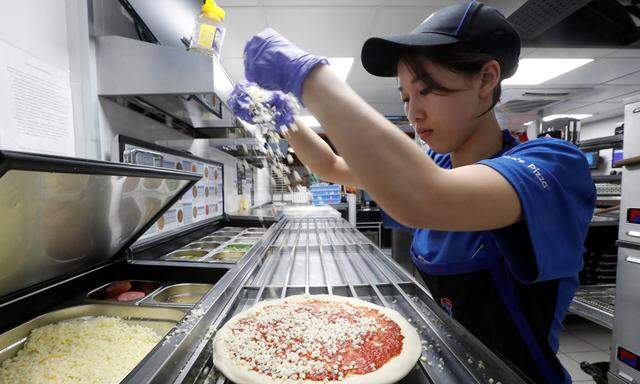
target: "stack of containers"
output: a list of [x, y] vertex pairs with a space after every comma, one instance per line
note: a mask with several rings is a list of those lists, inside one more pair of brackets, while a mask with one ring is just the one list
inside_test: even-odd
[[310, 186], [312, 197], [312, 204], [316, 205], [335, 204], [341, 202], [341, 185], [335, 184], [320, 183], [318, 184], [314, 184]]
[[291, 198], [292, 203], [299, 204], [305, 204], [309, 203], [311, 196], [311, 195], [307, 187], [297, 187], [297, 190], [292, 192], [292, 200]]

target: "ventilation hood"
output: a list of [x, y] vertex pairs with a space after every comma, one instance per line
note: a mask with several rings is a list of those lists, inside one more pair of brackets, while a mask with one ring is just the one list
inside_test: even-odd
[[552, 1], [540, 0], [517, 1], [513, 0], [490, 0], [502, 9], [509, 11], [508, 19], [520, 34], [524, 46], [563, 47], [637, 47], [640, 43], [640, 35], [638, 31], [640, 24], [640, 4], [635, 0], [556, 0]]
[[516, 88], [506, 87], [503, 89], [501, 101], [499, 105], [502, 111], [510, 113], [534, 113], [552, 105], [556, 103], [575, 98], [592, 90], [592, 88], [585, 87], [583, 88], [550, 88], [536, 87]]
[[226, 100], [233, 89], [234, 84], [217, 60], [205, 55], [187, 51], [183, 48], [158, 45], [120, 36], [97, 36], [96, 41], [96, 51], [98, 95], [104, 97], [182, 132], [197, 138], [228, 137], [231, 132], [241, 128], [253, 135], [250, 128], [240, 124], [226, 106]]

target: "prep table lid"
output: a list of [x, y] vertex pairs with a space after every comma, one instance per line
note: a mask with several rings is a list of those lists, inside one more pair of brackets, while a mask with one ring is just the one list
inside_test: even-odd
[[0, 301], [19, 295], [22, 291], [52, 280], [71, 276], [108, 262], [124, 251], [140, 236], [188, 189], [201, 177], [192, 173], [88, 160], [4, 151], [0, 151]]

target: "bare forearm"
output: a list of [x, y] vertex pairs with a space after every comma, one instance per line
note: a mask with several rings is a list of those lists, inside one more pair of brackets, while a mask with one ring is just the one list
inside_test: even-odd
[[[362, 182], [363, 186], [390, 214], [406, 224], [415, 224], [409, 220], [415, 213], [415, 206], [437, 196], [432, 193], [437, 180], [443, 173], [411, 140], [363, 100], [344, 83], [337, 78], [327, 66], [318, 66], [304, 83], [303, 100], [308, 109], [316, 116], [350, 167], [354, 175]], [[422, 173], [417, 177], [416, 170]]]
[[363, 186], [390, 215], [403, 224], [416, 228], [424, 227], [441, 230], [471, 231], [501, 228], [512, 224], [521, 218], [521, 208], [518, 196], [508, 181], [497, 172], [489, 167], [477, 164], [449, 170], [441, 169], [405, 135], [365, 102], [325, 66], [315, 69], [304, 83], [303, 100], [307, 107], [317, 118], [350, 167], [351, 171], [361, 182]]
[[299, 159], [321, 178], [325, 180], [341, 184], [349, 185], [355, 187], [361, 187], [360, 183], [350, 171], [345, 161], [341, 157], [336, 155], [328, 144], [315, 132], [300, 120], [296, 117], [296, 130], [289, 130], [286, 136], [286, 138], [294, 149]]

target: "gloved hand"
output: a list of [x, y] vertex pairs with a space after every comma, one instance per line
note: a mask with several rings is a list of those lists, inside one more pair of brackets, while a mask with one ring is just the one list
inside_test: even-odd
[[280, 91], [270, 91], [259, 88], [256, 84], [247, 82], [240, 82], [235, 87], [228, 100], [228, 104], [234, 114], [241, 119], [251, 124], [260, 124], [271, 125], [278, 133], [282, 133], [293, 126], [294, 118], [300, 109], [296, 101], [289, 96]]
[[250, 87], [252, 83], [245, 82], [237, 83], [227, 101], [229, 107], [235, 116], [251, 124], [263, 123], [258, 121], [257, 115], [258, 116], [260, 112], [255, 109], [258, 107], [249, 94], [248, 87]]
[[254, 82], [266, 89], [275, 90], [281, 90], [285, 93], [293, 93], [300, 101], [303, 82], [314, 67], [319, 64], [328, 64], [327, 59], [309, 54], [299, 48], [271, 28], [267, 28], [252, 38], [245, 46], [244, 55], [245, 76], [249, 81]]

